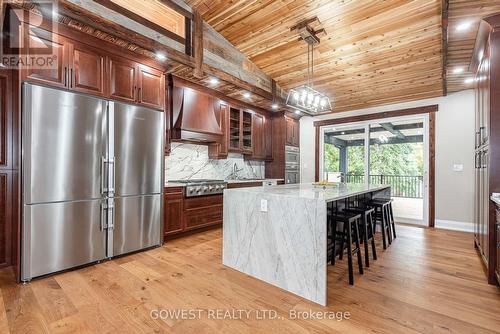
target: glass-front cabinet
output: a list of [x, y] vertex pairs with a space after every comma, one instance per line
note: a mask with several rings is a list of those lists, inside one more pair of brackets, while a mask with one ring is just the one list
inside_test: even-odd
[[252, 154], [252, 112], [232, 107], [230, 109], [230, 124], [229, 128], [230, 134], [230, 140], [229, 151], [247, 154]]
[[242, 110], [242, 127], [241, 131], [242, 137], [242, 144], [241, 148], [244, 153], [248, 152], [252, 154], [252, 113]]
[[231, 107], [230, 110], [230, 120], [229, 133], [230, 131], [229, 138], [229, 150], [236, 151], [240, 150], [240, 132], [241, 110], [236, 108]]

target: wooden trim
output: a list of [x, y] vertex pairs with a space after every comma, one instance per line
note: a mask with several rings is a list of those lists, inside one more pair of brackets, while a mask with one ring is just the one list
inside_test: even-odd
[[180, 43], [185, 44], [187, 40], [181, 36], [174, 33], [155, 23], [150, 21], [139, 15], [109, 0], [93, 0], [97, 3], [126, 17], [141, 24], [142, 25], [158, 32]]
[[182, 86], [194, 89], [203, 92], [219, 99], [236, 108], [249, 109], [260, 114], [269, 116], [280, 115], [284, 115], [279, 112], [272, 112], [262, 108], [244, 102], [227, 96], [220, 92], [216, 90], [198, 84], [180, 77], [174, 75], [170, 75], [169, 79], [170, 83], [176, 86]]
[[431, 112], [429, 115], [429, 166], [428, 176], [429, 180], [428, 193], [428, 208], [429, 212], [428, 219], [428, 227], [435, 227], [435, 116], [435, 112]]
[[320, 147], [320, 128], [321, 127], [317, 126], [315, 128], [315, 181], [318, 182], [319, 182], [319, 159], [320, 155], [319, 153]]
[[447, 62], [448, 48], [448, 20], [449, 4], [449, 0], [442, 0], [442, 78], [443, 96], [447, 96], [447, 66], [448, 60]]
[[186, 17], [185, 22], [185, 40], [186, 38], [185, 47], [185, 51], [186, 55], [191, 56], [193, 56], [192, 27], [192, 20]]
[[429, 105], [427, 106], [395, 110], [384, 112], [353, 116], [349, 117], [340, 118], [323, 120], [314, 122], [315, 127], [348, 123], [379, 119], [411, 115], [430, 113], [438, 111], [438, 105]]
[[177, 12], [182, 15], [192, 20], [193, 18], [193, 13], [192, 13], [188, 11], [184, 8], [177, 4], [175, 1], [171, 0], [160, 0], [160, 2]]
[[196, 78], [203, 78], [203, 68], [202, 70], [203, 62], [203, 20], [201, 15], [198, 11], [194, 11], [194, 38], [193, 42], [194, 48], [194, 58], [195, 64], [193, 74]]

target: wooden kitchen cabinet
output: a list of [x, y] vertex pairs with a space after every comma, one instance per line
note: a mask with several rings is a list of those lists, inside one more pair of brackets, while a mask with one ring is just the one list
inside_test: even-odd
[[206, 196], [186, 198], [184, 200], [184, 214], [185, 230], [187, 231], [204, 227], [222, 224], [223, 216], [223, 195], [212, 195], [210, 196]]
[[105, 67], [105, 56], [103, 52], [97, 49], [81, 43], [71, 43], [69, 49], [69, 82], [69, 88], [75, 91], [103, 96], [105, 95], [104, 87]]
[[177, 233], [182, 232], [184, 229], [182, 218], [183, 216], [183, 211], [184, 187], [170, 187], [166, 189], [165, 193], [164, 210], [164, 235], [166, 236]]
[[227, 104], [217, 100], [214, 107], [215, 113], [216, 118], [219, 125], [222, 133], [222, 137], [219, 143], [209, 145], [209, 157], [212, 159], [223, 159], [227, 158], [229, 150], [230, 139], [229, 126], [229, 107]]
[[269, 117], [265, 117], [264, 120], [264, 136], [265, 156], [265, 160], [268, 161], [272, 161], [273, 159], [273, 128], [272, 119]]
[[185, 197], [185, 187], [165, 187], [164, 212], [164, 237], [168, 238], [183, 235], [195, 230], [215, 226], [222, 224], [223, 216], [223, 194], [215, 195], [195, 197]]
[[147, 107], [159, 109], [163, 109], [164, 105], [165, 78], [162, 72], [142, 64], [138, 64], [137, 98], [137, 103], [138, 103]]
[[[26, 25], [23, 25], [23, 35], [27, 35], [26, 39], [28, 42], [29, 50], [43, 49], [48, 46], [52, 48], [52, 52], [56, 57], [53, 68], [48, 69], [44, 68], [27, 67], [21, 70], [23, 79], [31, 82], [48, 85], [61, 88], [67, 88], [69, 84], [68, 80], [69, 52], [70, 44], [67, 39], [56, 34], [53, 34], [45, 30]], [[35, 55], [29, 54], [30, 57]]]
[[164, 109], [165, 103], [165, 77], [162, 71], [143, 64], [137, 61], [126, 58], [78, 41], [25, 24], [23, 28], [23, 33], [29, 41], [31, 48], [40, 48], [50, 44], [56, 55], [56, 65], [51, 69], [26, 68], [22, 70], [22, 80], [94, 95], [101, 96], [128, 103], [138, 104], [149, 108]]
[[13, 185], [13, 171], [0, 171], [0, 268], [9, 265], [11, 261], [11, 236], [13, 204], [12, 205], [13, 193], [12, 189]]
[[265, 138], [264, 139], [265, 133], [265, 119], [263, 115], [257, 114], [252, 114], [252, 141], [253, 147], [252, 158], [261, 160], [265, 159], [266, 155]]
[[299, 121], [292, 118], [287, 117], [286, 120], [286, 145], [295, 146], [299, 147], [298, 146], [300, 145], [299, 138], [299, 132], [300, 130]]
[[132, 103], [136, 101], [137, 64], [134, 62], [123, 58], [110, 56], [107, 62], [110, 75], [108, 83], [109, 87], [109, 97], [114, 99]]

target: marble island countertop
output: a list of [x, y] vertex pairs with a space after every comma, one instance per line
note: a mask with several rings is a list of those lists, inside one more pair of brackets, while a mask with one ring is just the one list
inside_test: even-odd
[[258, 187], [246, 188], [226, 189], [225, 192], [244, 192], [257, 194], [260, 193], [264, 194], [306, 199], [323, 200], [327, 202], [338, 200], [365, 193], [382, 190], [390, 187], [389, 185], [369, 184], [343, 183], [333, 186], [329, 186], [323, 187], [319, 186], [315, 186], [310, 183], [303, 183], [299, 184], [293, 184], [281, 185], [263, 188]]
[[389, 185], [343, 184], [332, 187], [316, 187], [309, 183], [260, 187], [225, 189], [223, 199], [223, 264], [234, 269], [322, 305], [327, 305], [327, 264], [328, 252], [327, 231], [327, 203], [362, 194], [367, 194], [374, 198], [390, 198], [391, 189]]

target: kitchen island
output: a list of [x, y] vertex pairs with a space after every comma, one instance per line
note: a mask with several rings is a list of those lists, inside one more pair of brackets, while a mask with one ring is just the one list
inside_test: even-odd
[[373, 198], [389, 198], [391, 189], [389, 185], [373, 185], [348, 183], [330, 187], [316, 187], [310, 184], [277, 185], [279, 186], [230, 189], [224, 190], [223, 213], [223, 264], [227, 266], [276, 286], [322, 305], [327, 305], [327, 203], [342, 200], [350, 197], [367, 194]]

